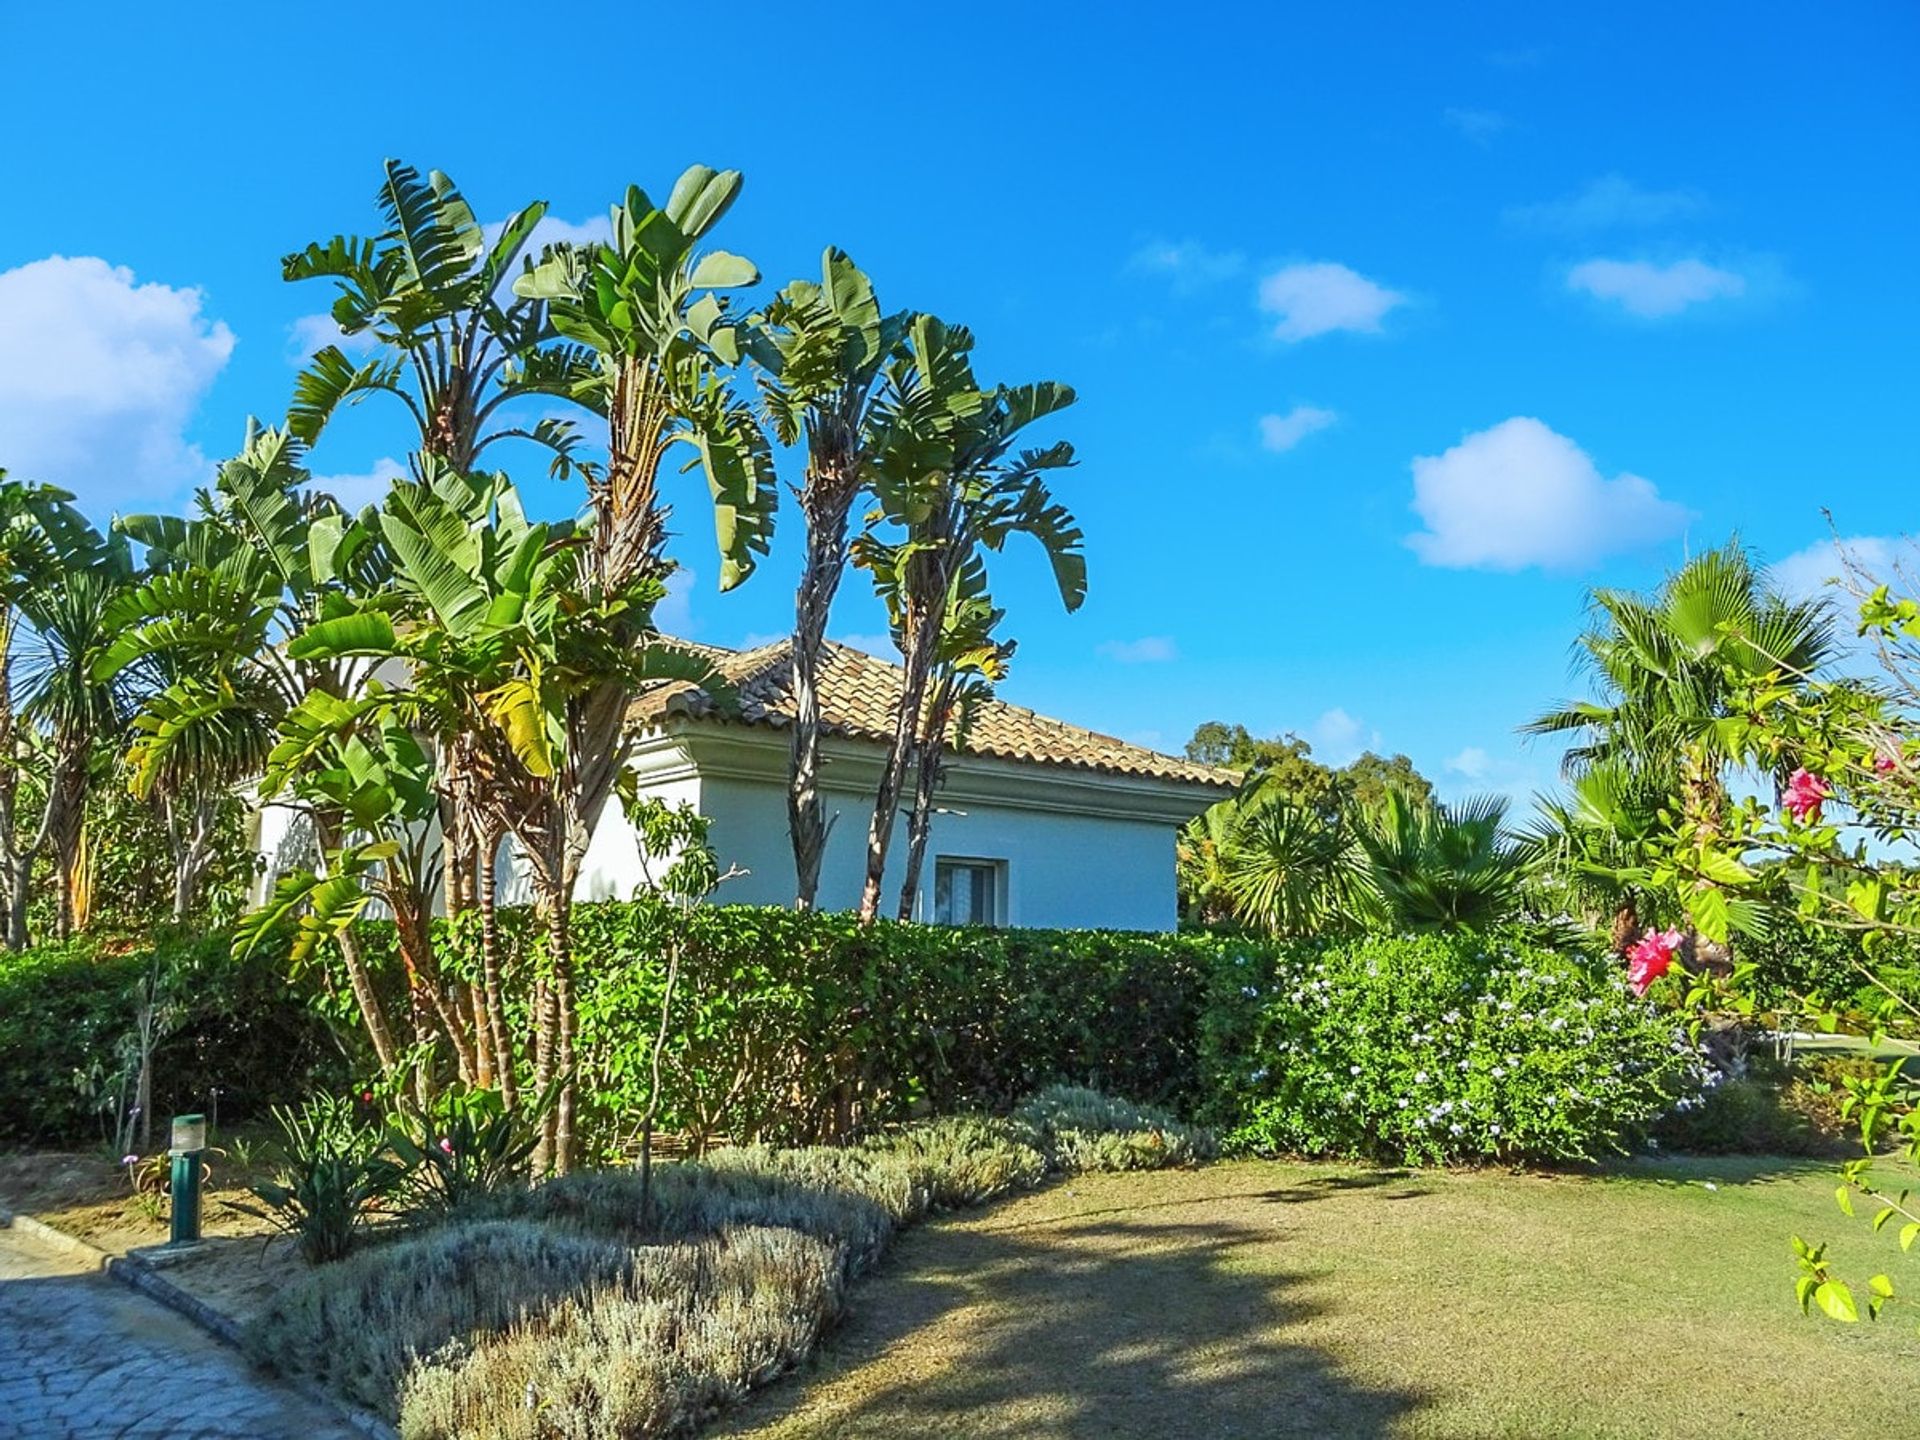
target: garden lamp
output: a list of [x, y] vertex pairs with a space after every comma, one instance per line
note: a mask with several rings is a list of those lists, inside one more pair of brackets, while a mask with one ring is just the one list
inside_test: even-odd
[[171, 1133], [171, 1213], [170, 1244], [177, 1246], [193, 1244], [200, 1240], [200, 1176], [201, 1156], [206, 1148], [207, 1124], [204, 1114], [187, 1114], [173, 1117]]

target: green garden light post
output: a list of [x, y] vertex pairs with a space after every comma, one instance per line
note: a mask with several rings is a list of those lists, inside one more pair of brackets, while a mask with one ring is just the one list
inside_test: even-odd
[[176, 1246], [196, 1244], [200, 1239], [200, 1178], [201, 1156], [206, 1147], [207, 1125], [203, 1114], [174, 1116], [172, 1123], [170, 1154], [172, 1160], [170, 1244]]

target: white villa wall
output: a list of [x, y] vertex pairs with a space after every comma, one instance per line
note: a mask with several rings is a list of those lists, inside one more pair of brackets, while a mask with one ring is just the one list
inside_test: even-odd
[[[942, 855], [1004, 866], [999, 923], [1027, 927], [1169, 930], [1177, 924], [1174, 844], [1179, 826], [1217, 797], [1205, 787], [1070, 771], [1060, 767], [966, 758], [953, 763], [934, 818], [915, 907], [916, 919], [933, 920], [936, 865]], [[788, 905], [794, 897], [794, 872], [785, 810], [786, 733], [710, 725], [699, 730], [647, 737], [635, 757], [643, 791], [673, 804], [687, 803], [711, 819], [710, 837], [722, 865], [740, 870], [714, 897], [722, 903]], [[818, 900], [824, 909], [856, 907], [864, 879], [866, 835], [878, 773], [878, 747], [829, 742], [824, 750], [823, 793], [830, 825]], [[635, 832], [616, 802], [610, 802], [588, 846], [576, 895], [581, 900], [629, 899], [650, 882]], [[531, 899], [524, 869], [508, 841], [498, 867], [500, 901], [511, 905]], [[259, 812], [259, 850], [272, 859], [297, 812], [272, 804]], [[882, 914], [894, 914], [905, 861], [905, 825], [900, 823], [891, 848]]]
[[[1016, 926], [1166, 930], [1178, 922], [1174, 872], [1174, 825], [1018, 808], [942, 796], [944, 813], [934, 815], [917, 896], [915, 919], [932, 919], [935, 860], [940, 856], [995, 861], [1005, 865], [1004, 923]], [[721, 858], [751, 872], [726, 883], [721, 898], [734, 903], [785, 905], [793, 900], [794, 872], [782, 787], [765, 781], [716, 778], [702, 783], [701, 809], [714, 820], [710, 836]], [[826, 790], [824, 798], [831, 824], [818, 901], [825, 910], [856, 907], [865, 878], [867, 828], [872, 814], [872, 794]], [[890, 850], [882, 914], [894, 914], [905, 866], [905, 826], [900, 824]]]

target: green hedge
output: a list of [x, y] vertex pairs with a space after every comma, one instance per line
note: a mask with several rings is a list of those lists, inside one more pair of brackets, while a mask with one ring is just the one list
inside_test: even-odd
[[224, 937], [207, 937], [110, 952], [91, 939], [0, 954], [0, 1145], [76, 1143], [110, 1137], [121, 1106], [132, 1102], [140, 993], [156, 978], [163, 1001], [153, 1067], [155, 1123], [175, 1112], [216, 1109], [223, 1119], [258, 1115], [274, 1104], [297, 1101], [318, 1086], [343, 1082], [348, 1067], [326, 1023], [288, 980], [285, 954], [262, 953], [243, 961], [233, 960]]
[[[574, 948], [581, 1026], [577, 1042], [589, 1131], [605, 1150], [625, 1143], [647, 1095], [649, 1046], [657, 1027], [669, 945], [679, 938], [683, 966], [670, 1033], [662, 1125], [700, 1142], [716, 1136], [773, 1143], [805, 1143], [918, 1115], [981, 1108], [1002, 1110], [1043, 1085], [1066, 1080], [1151, 1103], [1190, 1106], [1194, 1100], [1199, 1015], [1218, 942], [1210, 937], [1134, 933], [965, 929], [886, 923], [863, 929], [849, 916], [752, 907], [703, 907], [690, 912], [638, 901], [583, 904], [574, 911]], [[531, 917], [519, 911], [503, 918], [516, 967], [533, 961]], [[478, 963], [465, 933], [452, 947], [469, 974]]]

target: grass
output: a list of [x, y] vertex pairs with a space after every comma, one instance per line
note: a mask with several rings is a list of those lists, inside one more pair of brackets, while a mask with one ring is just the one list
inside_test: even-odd
[[1849, 1433], [1910, 1434], [1917, 1343], [1909, 1321], [1844, 1327], [1802, 1317], [1792, 1299], [1791, 1233], [1828, 1238], [1843, 1270], [1856, 1276], [1899, 1265], [1897, 1247], [1837, 1213], [1828, 1166], [1747, 1158], [1634, 1161], [1605, 1176], [1367, 1170], [1325, 1165], [1237, 1161], [1198, 1171], [1093, 1175], [903, 1235], [892, 1264], [857, 1293], [854, 1315], [806, 1381], [760, 1395], [719, 1432], [743, 1440], [876, 1440], [880, 1437], [1246, 1437], [1802, 1437], [1820, 1410], [1844, 1416]]

